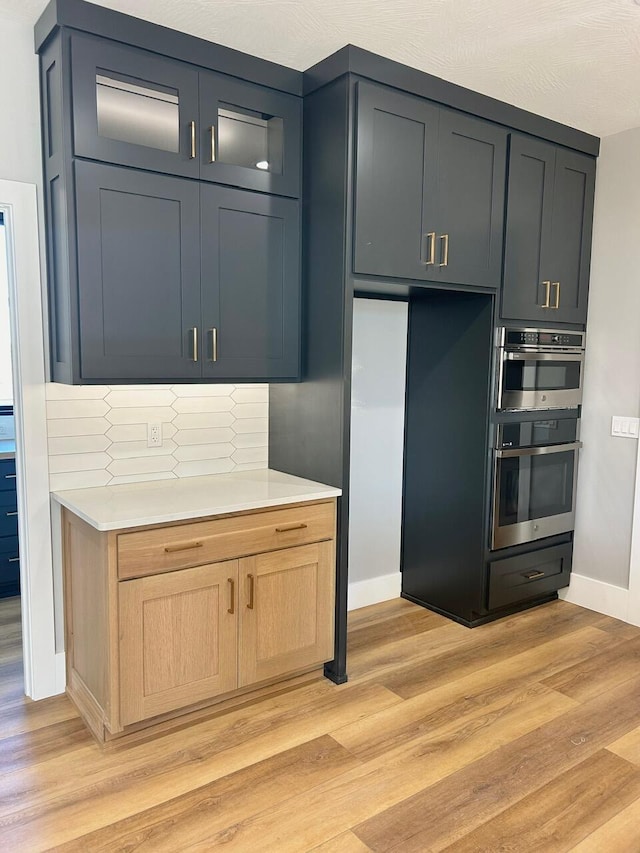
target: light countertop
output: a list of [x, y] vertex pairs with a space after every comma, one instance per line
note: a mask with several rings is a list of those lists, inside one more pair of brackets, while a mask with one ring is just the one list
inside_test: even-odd
[[302, 502], [333, 498], [341, 495], [340, 489], [268, 469], [176, 479], [115, 485], [53, 492], [52, 498], [98, 530], [105, 531], [192, 519]]
[[5, 440], [0, 440], [0, 459], [15, 458], [15, 440], [11, 439]]

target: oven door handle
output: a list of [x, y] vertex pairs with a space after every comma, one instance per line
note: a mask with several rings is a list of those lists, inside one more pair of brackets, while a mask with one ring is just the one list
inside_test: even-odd
[[582, 362], [584, 359], [584, 353], [566, 353], [544, 352], [515, 352], [509, 351], [504, 353], [504, 359], [508, 361], [549, 361], [572, 362]]
[[502, 458], [519, 457], [541, 455], [564, 452], [576, 450], [584, 446], [580, 440], [575, 442], [558, 445], [547, 445], [536, 447], [518, 448], [502, 450], [496, 450], [496, 454], [497, 458]]

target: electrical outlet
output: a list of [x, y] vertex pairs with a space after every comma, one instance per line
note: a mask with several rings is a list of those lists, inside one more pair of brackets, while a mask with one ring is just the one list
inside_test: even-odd
[[163, 442], [162, 435], [162, 425], [159, 423], [148, 423], [147, 442], [148, 447], [161, 447]]

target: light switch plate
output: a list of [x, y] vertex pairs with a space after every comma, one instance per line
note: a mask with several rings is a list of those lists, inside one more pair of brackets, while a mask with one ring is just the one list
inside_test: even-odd
[[617, 416], [612, 417], [611, 435], [614, 436], [634, 439], [638, 439], [640, 432], [640, 419], [631, 417]]

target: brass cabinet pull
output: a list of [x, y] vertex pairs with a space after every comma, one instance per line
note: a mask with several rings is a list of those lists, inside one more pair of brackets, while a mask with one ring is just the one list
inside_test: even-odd
[[439, 237], [443, 244], [443, 249], [442, 260], [439, 264], [440, 267], [444, 267], [448, 266], [449, 248], [449, 234], [444, 234]]
[[528, 580], [538, 579], [545, 576], [545, 572], [535, 570], [531, 572], [523, 573], [523, 577]]
[[200, 548], [203, 546], [203, 543], [198, 541], [198, 542], [187, 543], [179, 544], [180, 545], [165, 546], [164, 551], [167, 553], [171, 553], [178, 552]]
[[19, 562], [20, 558], [18, 557], [8, 558], [8, 562], [11, 563]]
[[197, 155], [196, 136], [196, 122], [191, 120], [190, 125], [190, 159], [195, 159]]
[[235, 580], [232, 578], [228, 578], [228, 582], [230, 585], [230, 606], [227, 611], [229, 614], [233, 615], [235, 612]]
[[292, 524], [280, 527], [276, 527], [276, 532], [279, 533], [302, 529], [306, 529], [308, 525], [305, 523], [295, 523], [297, 524]]
[[546, 298], [544, 303], [539, 307], [546, 309], [551, 307], [550, 302], [550, 295], [551, 281], [542, 281], [542, 285], [546, 287]]
[[8, 474], [10, 475], [5, 475], [5, 479], [16, 479], [17, 475], [15, 474]]
[[210, 164], [214, 163], [216, 160], [216, 147], [215, 130], [215, 126], [211, 124], [210, 129], [211, 138], [210, 157]]
[[436, 232], [430, 232], [425, 235], [428, 241], [428, 249], [427, 260], [425, 261], [425, 265], [431, 265], [435, 264], [435, 254]]
[[193, 326], [192, 331], [192, 341], [193, 353], [192, 358], [193, 362], [198, 362], [198, 328]]
[[560, 281], [555, 281], [557, 282], [552, 282], [551, 286], [556, 287], [556, 295], [555, 304], [551, 307], [554, 309], [558, 309], [560, 304]]
[[211, 362], [217, 362], [218, 358], [218, 332], [216, 327], [210, 328], [211, 340]]
[[6, 512], [6, 517], [13, 517], [18, 515], [18, 512], [16, 511]]
[[249, 580], [250, 587], [249, 588], [249, 601], [247, 605], [247, 609], [254, 609], [255, 585], [255, 579], [253, 574], [248, 574], [247, 576]]

